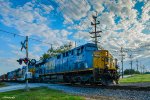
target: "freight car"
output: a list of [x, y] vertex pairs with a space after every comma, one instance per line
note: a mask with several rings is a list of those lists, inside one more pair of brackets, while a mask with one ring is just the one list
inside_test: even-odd
[[8, 75], [6, 74], [4, 74], [0, 76], [0, 81], [7, 81], [8, 79]]
[[57, 55], [46, 60], [40, 67], [40, 77], [39, 77], [41, 81], [50, 81], [54, 82], [55, 81], [71, 83], [73, 84], [76, 83], [86, 84], [87, 83], [94, 84], [98, 84], [100, 83], [104, 85], [108, 85], [114, 83], [118, 83], [119, 75], [117, 71], [118, 68], [117, 63], [117, 59], [114, 59], [113, 57], [108, 50], [98, 50], [95, 44], [89, 43], [86, 44], [73, 49]]

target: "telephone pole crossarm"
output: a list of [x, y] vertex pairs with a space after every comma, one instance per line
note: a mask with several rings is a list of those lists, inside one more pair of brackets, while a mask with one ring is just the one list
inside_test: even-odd
[[98, 31], [96, 32], [88, 32], [91, 34], [99, 33], [103, 31]]

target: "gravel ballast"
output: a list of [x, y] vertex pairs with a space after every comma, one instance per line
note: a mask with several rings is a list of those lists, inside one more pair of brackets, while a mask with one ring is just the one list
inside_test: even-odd
[[120, 100], [150, 100], [150, 91], [139, 91], [123, 90], [115, 90], [109, 89], [93, 88], [78, 87], [74, 87], [63, 85], [53, 84], [49, 84], [48, 87], [49, 88], [63, 91], [67, 93], [71, 93], [72, 94], [84, 96], [90, 98], [97, 99], [101, 99], [99, 98], [103, 97], [105, 98], [101, 100], [106, 100], [106, 97], [108, 97], [107, 99], [111, 98], [109, 99], [112, 100], [117, 100], [115, 99]]

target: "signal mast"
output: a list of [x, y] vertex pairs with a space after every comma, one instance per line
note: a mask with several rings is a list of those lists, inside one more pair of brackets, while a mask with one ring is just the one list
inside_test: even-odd
[[94, 26], [94, 31], [89, 33], [95, 36], [91, 37], [92, 38], [94, 38], [94, 42], [97, 48], [98, 48], [98, 39], [96, 38], [101, 37], [100, 34], [97, 34], [103, 31], [97, 31], [97, 25], [100, 24], [100, 21], [97, 21], [97, 11], [95, 17], [94, 15], [92, 16], [94, 21], [95, 22], [91, 22], [91, 25]]

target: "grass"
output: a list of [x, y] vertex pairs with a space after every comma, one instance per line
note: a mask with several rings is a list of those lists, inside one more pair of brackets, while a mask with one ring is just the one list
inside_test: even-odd
[[118, 82], [123, 83], [137, 83], [146, 82], [150, 82], [150, 74], [136, 74], [132, 76], [127, 78], [120, 79], [120, 81]]
[[84, 100], [84, 97], [78, 96], [76, 96], [62, 92], [63, 91], [52, 90], [45, 87], [41, 87], [39, 88], [35, 88], [29, 89], [31, 90], [27, 92], [23, 90], [18, 90], [7, 92], [0, 93], [0, 100], [5, 100], [7, 97], [7, 99], [9, 98], [13, 98], [15, 100]]
[[0, 87], [2, 87], [6, 86], [6, 84], [2, 82], [0, 82]]

